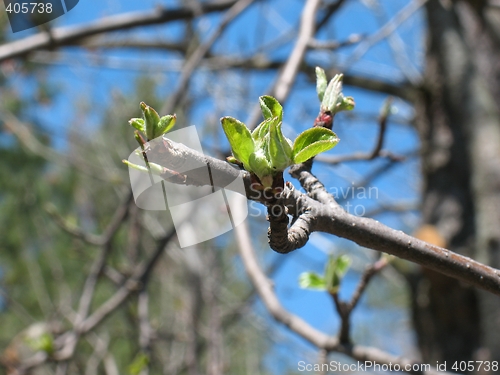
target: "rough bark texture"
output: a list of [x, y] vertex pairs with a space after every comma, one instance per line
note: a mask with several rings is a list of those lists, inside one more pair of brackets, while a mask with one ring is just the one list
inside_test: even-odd
[[[422, 210], [426, 232], [433, 231], [439, 245], [495, 267], [499, 267], [500, 225], [500, 119], [498, 105], [499, 91], [499, 62], [498, 11], [484, 6], [482, 1], [455, 1], [431, 0], [426, 7], [429, 29], [426, 68], [426, 85], [420, 101], [417, 105], [418, 127], [422, 143], [422, 164], [424, 180]], [[481, 293], [445, 276], [424, 269], [420, 275], [410, 277], [413, 294], [413, 317], [424, 362], [469, 360], [500, 360], [500, 342], [498, 333], [500, 310], [499, 298]]]

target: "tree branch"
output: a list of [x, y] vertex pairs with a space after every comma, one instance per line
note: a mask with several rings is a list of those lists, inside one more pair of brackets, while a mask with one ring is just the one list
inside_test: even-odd
[[216, 29], [207, 41], [197, 47], [191, 56], [185, 62], [176, 89], [162, 108], [160, 113], [172, 113], [180, 103], [189, 86], [188, 85], [194, 71], [200, 64], [213, 45], [219, 38], [222, 33], [230, 23], [233, 20], [251, 4], [252, 4], [254, 0], [237, 0], [225, 14], [222, 20]]
[[[277, 79], [274, 83], [270, 91], [270, 95], [274, 96], [279, 102], [284, 103], [287, 99], [300, 67], [309, 44], [315, 33], [316, 14], [321, 0], [309, 0], [305, 3], [301, 16], [299, 34], [294, 47]], [[247, 122], [250, 129], [254, 128], [257, 124], [260, 116], [260, 108], [256, 106], [251, 114], [250, 118]]]
[[55, 207], [51, 205], [45, 207], [46, 212], [49, 214], [57, 225], [66, 232], [76, 238], [80, 239], [89, 244], [97, 246], [104, 246], [109, 243], [114, 235], [118, 230], [123, 222], [127, 217], [129, 210], [130, 202], [132, 201], [133, 195], [130, 189], [126, 197], [116, 210], [110, 222], [102, 234], [98, 235], [88, 233], [77, 227], [66, 222], [58, 213]]
[[368, 152], [358, 152], [346, 155], [328, 156], [317, 156], [322, 161], [333, 165], [349, 161], [367, 161], [372, 160], [378, 157], [385, 157], [392, 161], [403, 161], [404, 157], [400, 155], [395, 155], [387, 150], [382, 150], [386, 133], [388, 118], [390, 114], [390, 108], [392, 101], [392, 97], [389, 97], [385, 102], [378, 120], [379, 130], [378, 136], [372, 151]]
[[381, 28], [364, 42], [359, 45], [353, 53], [352, 57], [348, 61], [345, 65], [349, 66], [353, 64], [357, 61], [374, 45], [394, 33], [401, 24], [425, 4], [429, 0], [414, 0], [409, 3]]
[[[348, 213], [336, 204], [323, 204], [294, 189], [292, 183], [287, 183], [281, 198], [282, 206], [286, 207], [290, 215], [298, 218], [292, 226], [307, 236], [314, 231], [328, 233], [352, 240], [361, 246], [388, 253], [424, 266], [449, 276], [471, 284], [481, 289], [500, 295], [500, 271], [443, 248], [437, 247], [417, 239], [402, 232], [390, 228], [372, 219], [359, 217]], [[172, 167], [177, 163], [185, 163], [187, 158], [195, 158], [210, 166], [212, 175], [219, 176], [211, 181], [200, 181], [195, 172], [193, 177], [187, 172], [187, 178], [183, 183], [189, 184], [190, 178], [197, 184], [211, 185], [215, 181], [215, 186], [223, 188], [239, 176], [244, 180], [248, 199], [259, 200], [261, 193], [252, 189], [248, 173], [234, 169], [229, 164], [208, 156], [199, 154], [183, 145], [168, 141], [163, 153], [164, 161]], [[295, 245], [306, 243], [301, 240], [291, 247], [289, 238], [285, 248], [278, 248], [279, 252], [288, 252], [296, 249]], [[283, 213], [278, 224], [282, 231], [285, 226], [284, 221], [286, 219]], [[284, 240], [282, 236], [277, 243]]]
[[[414, 102], [419, 94], [420, 88], [413, 85], [409, 82], [405, 81], [396, 83], [385, 81], [373, 78], [355, 75], [348, 72], [344, 72], [343, 81], [344, 85], [349, 85], [372, 91], [379, 92], [394, 96], [399, 97], [410, 102]], [[271, 60], [260, 56], [242, 59], [238, 58], [223, 58], [219, 56], [213, 56], [210, 60], [210, 68], [215, 70], [237, 68], [245, 69], [268, 70], [273, 70], [281, 68], [285, 62], [280, 60]], [[301, 71], [311, 77], [315, 76], [314, 71], [315, 67], [304, 63], [299, 66]], [[327, 69], [327, 75], [332, 77], [336, 74], [341, 72], [336, 69]]]
[[[169, 9], [166, 7], [158, 7], [154, 10], [145, 12], [132, 12], [104, 18], [98, 21], [78, 26], [52, 29], [50, 33], [42, 32], [17, 41], [11, 42], [0, 46], [0, 62], [8, 59], [22, 57], [34, 51], [52, 48], [59, 46], [77, 44], [83, 39], [100, 34], [120, 30], [124, 30], [140, 26], [154, 25], [179, 20], [192, 18], [198, 15], [195, 9], [191, 7], [182, 7], [175, 9]], [[207, 3], [205, 2], [201, 3], [199, 9], [201, 13], [210, 13], [220, 11], [227, 9], [237, 2], [233, 0], [223, 0]]]
[[[275, 320], [283, 324], [293, 332], [299, 335], [326, 353], [334, 351], [343, 353], [359, 361], [370, 361], [382, 364], [399, 364], [401, 367], [415, 365], [417, 363], [406, 358], [396, 357], [377, 349], [355, 345], [341, 345], [337, 339], [326, 335], [322, 332], [315, 329], [299, 317], [291, 313], [282, 306], [275, 293], [272, 283], [263, 272], [258, 262], [252, 245], [247, 223], [245, 222], [235, 228], [235, 233], [241, 258], [248, 276], [255, 287], [266, 308]], [[432, 368], [428, 371], [414, 372], [409, 373], [431, 375], [448, 374], [444, 372], [438, 372]]]

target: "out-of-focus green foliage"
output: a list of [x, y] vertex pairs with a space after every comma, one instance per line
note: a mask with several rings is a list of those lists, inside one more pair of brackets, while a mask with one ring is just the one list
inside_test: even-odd
[[[137, 113], [137, 103], [143, 99], [153, 106], [161, 107], [161, 102], [155, 95], [151, 78], [143, 77], [137, 81], [135, 93], [130, 96], [115, 93], [114, 105], [101, 114], [102, 126], [88, 132], [69, 129], [70, 143], [67, 150], [60, 150], [62, 161], [56, 164], [26, 150], [15, 137], [4, 132], [0, 134], [0, 252], [0, 287], [3, 292], [0, 296], [0, 347], [18, 353], [20, 343], [13, 339], [28, 326], [42, 322], [50, 323], [53, 330], [40, 338], [25, 344], [33, 351], [44, 351], [52, 355], [55, 341], [61, 333], [71, 328], [87, 275], [100, 250], [64, 232], [44, 209], [49, 204], [68, 225], [96, 234], [103, 232], [129, 189], [128, 171], [120, 161], [138, 146], [128, 127], [123, 125]], [[120, 374], [140, 373], [142, 367], [149, 364], [151, 373], [161, 373], [173, 350], [184, 350], [191, 324], [184, 318], [192, 308], [189, 296], [194, 293], [184, 260], [167, 252], [157, 264], [148, 285], [150, 325], [157, 335], [148, 358], [143, 355], [139, 344], [137, 298], [135, 294], [85, 339], [80, 340], [70, 367], [70, 373], [83, 373], [88, 360], [94, 351], [97, 337], [108, 342], [106, 349], [115, 360]], [[233, 250], [230, 246], [227, 251], [215, 250], [217, 261], [204, 262], [206, 267], [218, 266], [219, 287], [212, 290], [215, 306], [200, 300], [200, 327], [209, 326], [212, 312], [215, 307], [230, 317], [222, 322], [223, 343], [228, 373], [246, 374], [245, 357], [250, 349], [258, 359], [266, 353], [266, 340], [238, 309], [245, 309], [245, 300], [250, 290], [234, 267]], [[140, 224], [145, 218], [142, 211], [132, 206], [129, 219], [113, 238], [107, 264], [126, 278], [138, 263], [149, 258], [156, 245], [156, 240]], [[107, 276], [101, 275], [91, 305], [91, 312], [111, 297], [118, 287]], [[30, 124], [29, 114], [20, 110], [27, 105], [11, 92], [0, 108], [9, 111]], [[199, 332], [200, 364], [207, 362], [210, 340]], [[51, 137], [34, 124], [32, 131], [41, 142], [51, 146]], [[83, 114], [88, 103], [74, 104]], [[7, 95], [8, 80], [0, 89], [1, 95]]]

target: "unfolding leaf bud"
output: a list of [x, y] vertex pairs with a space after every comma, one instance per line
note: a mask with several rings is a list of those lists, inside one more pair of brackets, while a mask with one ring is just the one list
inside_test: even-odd
[[154, 139], [162, 134], [157, 134], [158, 124], [160, 121], [160, 117], [156, 111], [151, 107], [142, 102], [141, 101], [140, 106], [143, 112], [144, 117], [146, 134], [148, 141]]
[[269, 152], [271, 167], [276, 171], [283, 171], [292, 164], [292, 148], [291, 143], [282, 133], [281, 128], [282, 124], [277, 118], [270, 124]]
[[[249, 158], [249, 164], [250, 170], [258, 176], [262, 183], [266, 187], [272, 187], [272, 170], [268, 160], [265, 154], [264, 149], [260, 148], [251, 154]], [[270, 180], [265, 178], [269, 175]]]
[[175, 125], [176, 121], [176, 115], [174, 114], [172, 115], [168, 115], [161, 117], [160, 121], [158, 123], [157, 129], [155, 133], [156, 137], [160, 136], [166, 133], [167, 132]]
[[322, 68], [318, 67], [317, 66], [315, 70], [316, 74], [316, 87], [319, 100], [322, 101], [328, 84], [327, 79], [325, 72]]
[[139, 131], [144, 132], [145, 132], [145, 123], [144, 119], [140, 118], [133, 118], [129, 120], [129, 124], [133, 127]]
[[353, 97], [349, 97], [342, 97], [342, 99], [337, 105], [337, 112], [341, 111], [350, 110], [354, 109], [355, 105], [355, 103]]

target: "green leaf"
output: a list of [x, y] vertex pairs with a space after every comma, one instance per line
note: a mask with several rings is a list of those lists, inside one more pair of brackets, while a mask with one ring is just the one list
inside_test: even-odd
[[46, 332], [36, 337], [32, 338], [31, 337], [26, 339], [27, 343], [33, 350], [38, 351], [43, 351], [51, 355], [54, 351], [54, 340], [52, 334]]
[[252, 132], [252, 137], [256, 142], [261, 141], [263, 140], [265, 136], [269, 133], [269, 129], [270, 125], [273, 120], [273, 118], [268, 118], [259, 124]]
[[272, 176], [272, 171], [271, 166], [267, 157], [266, 156], [264, 148], [263, 147], [258, 149], [250, 155], [248, 165], [249, 163], [249, 170], [257, 175], [261, 181], [266, 187], [271, 187], [264, 183], [269, 179], [265, 179], [266, 176]]
[[143, 102], [140, 103], [141, 110], [142, 108], [145, 124], [145, 132], [149, 141], [157, 137], [157, 132], [158, 124], [160, 120], [160, 116], [158, 114], [154, 109]]
[[271, 96], [263, 96], [259, 97], [260, 104], [262, 113], [265, 119], [276, 117], [282, 122], [282, 116], [283, 110], [281, 105], [278, 100]]
[[293, 146], [293, 153], [292, 155], [293, 163], [298, 164], [306, 161], [320, 153], [335, 147], [339, 140], [335, 133], [328, 129], [320, 127], [314, 127], [302, 132], [296, 139]]
[[278, 119], [274, 118], [275, 121], [272, 121], [270, 125], [269, 152], [270, 160], [272, 168], [278, 171], [282, 171], [292, 164], [292, 148], [288, 139], [283, 135], [281, 130], [282, 122], [278, 121]]
[[351, 264], [351, 260], [347, 255], [343, 254], [338, 257], [336, 263], [336, 271], [339, 276], [343, 277], [347, 272]]
[[176, 116], [175, 114], [173, 115], [167, 115], [160, 118], [160, 120], [157, 125], [157, 128], [155, 132], [155, 136], [157, 137], [162, 135], [166, 133], [175, 125], [176, 121]]
[[337, 293], [340, 287], [341, 282], [344, 276], [349, 268], [351, 263], [351, 259], [346, 255], [341, 255], [337, 257], [332, 256], [330, 257], [325, 270], [325, 279], [326, 285], [328, 292], [332, 294]]
[[144, 119], [140, 118], [133, 118], [129, 120], [129, 124], [136, 129], [144, 133], [145, 133], [145, 124]]
[[318, 67], [317, 66], [315, 70], [316, 74], [316, 88], [319, 100], [322, 101], [327, 87], [328, 82], [327, 79], [325, 72], [322, 68]]
[[222, 117], [221, 121], [223, 129], [232, 149], [233, 154], [236, 159], [243, 163], [244, 167], [248, 170], [250, 155], [254, 152], [255, 146], [251, 133], [245, 124], [232, 117]]
[[342, 82], [343, 74], [336, 74], [330, 82], [327, 87], [325, 91], [323, 99], [321, 105], [321, 109], [325, 111], [335, 112], [335, 109], [338, 103], [342, 98]]
[[130, 375], [139, 375], [142, 371], [144, 369], [149, 365], [150, 360], [149, 356], [145, 353], [141, 352], [136, 355], [136, 356], [133, 361], [129, 366], [128, 370]]
[[355, 105], [354, 98], [350, 96], [346, 97], [342, 97], [342, 100], [337, 105], [335, 112], [345, 111], [349, 111], [354, 109]]
[[304, 289], [321, 290], [326, 290], [326, 286], [325, 279], [319, 275], [315, 273], [311, 272], [305, 272], [300, 275], [299, 279], [299, 283], [300, 287]]

